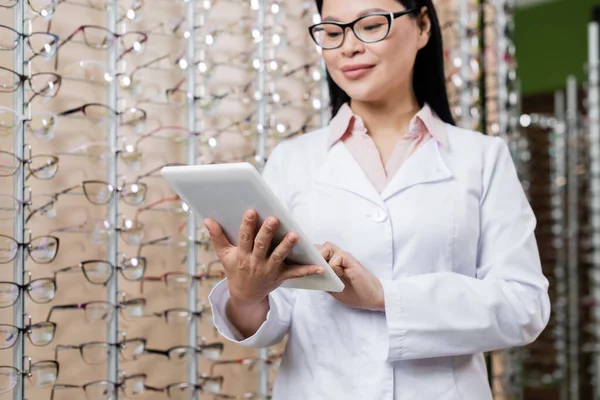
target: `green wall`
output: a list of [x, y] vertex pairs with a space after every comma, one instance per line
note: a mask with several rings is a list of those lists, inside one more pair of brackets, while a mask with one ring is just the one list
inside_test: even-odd
[[524, 95], [548, 92], [564, 87], [568, 74], [574, 74], [581, 82], [584, 78], [584, 64], [587, 60], [587, 24], [591, 18], [591, 8], [595, 5], [600, 5], [600, 0], [563, 0], [517, 10], [515, 16], [516, 44], [518, 71], [522, 89]]

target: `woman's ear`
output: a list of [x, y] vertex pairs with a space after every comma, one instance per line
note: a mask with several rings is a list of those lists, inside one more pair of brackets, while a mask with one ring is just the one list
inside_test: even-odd
[[420, 9], [420, 13], [417, 19], [417, 23], [419, 31], [419, 50], [426, 46], [429, 40], [431, 33], [431, 21], [428, 14], [426, 5]]

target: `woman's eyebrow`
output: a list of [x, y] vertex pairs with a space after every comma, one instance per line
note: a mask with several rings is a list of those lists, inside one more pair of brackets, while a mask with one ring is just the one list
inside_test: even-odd
[[[367, 14], [375, 12], [383, 12], [388, 13], [389, 11], [383, 9], [377, 8], [372, 8], [364, 10], [357, 14], [357, 18], [361, 17]], [[337, 18], [333, 16], [327, 16], [323, 18], [323, 21], [325, 21], [342, 22]]]

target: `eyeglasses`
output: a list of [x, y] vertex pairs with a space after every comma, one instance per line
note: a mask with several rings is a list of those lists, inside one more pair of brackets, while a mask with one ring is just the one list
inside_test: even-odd
[[134, 206], [140, 205], [145, 199], [147, 191], [147, 185], [140, 183], [123, 183], [123, 185], [119, 187], [115, 187], [107, 182], [90, 180], [82, 183], [83, 190], [87, 199], [92, 203], [98, 205], [106, 205], [111, 201], [115, 193], [118, 193], [120, 198], [127, 204]]
[[46, 98], [53, 98], [57, 95], [61, 85], [62, 79], [59, 75], [52, 73], [38, 73], [30, 75], [22, 75], [13, 70], [8, 68], [0, 67], [0, 93], [11, 93], [17, 91], [27, 80], [30, 88], [34, 93], [25, 104], [26, 108], [30, 104], [35, 97], [40, 95]]
[[[53, 218], [56, 216], [55, 204], [61, 196], [69, 194], [81, 194], [79, 193], [73, 193], [73, 191], [81, 187], [86, 198], [91, 203], [97, 205], [105, 205], [109, 203], [114, 196], [114, 192], [118, 192], [121, 199], [127, 204], [135, 206], [139, 205], [144, 201], [147, 191], [147, 185], [143, 183], [123, 183], [120, 187], [116, 188], [107, 182], [101, 181], [84, 181], [80, 184], [78, 184], [50, 195], [37, 195], [32, 197], [31, 201], [27, 204], [31, 206], [31, 210], [26, 219], [27, 223], [34, 215], [38, 214]], [[9, 199], [3, 200], [0, 197], [0, 221], [2, 220], [3, 210], [3, 205], [6, 204], [7, 209], [10, 204]]]
[[5, 264], [14, 260], [18, 253], [20, 247], [25, 248], [33, 261], [39, 264], [44, 264], [51, 263], [56, 257], [59, 247], [59, 238], [52, 236], [42, 236], [29, 239], [29, 242], [24, 243], [20, 243], [10, 236], [0, 235], [0, 264]]
[[143, 311], [146, 304], [146, 300], [142, 298], [138, 298], [120, 302], [116, 305], [110, 303], [105, 301], [92, 301], [84, 303], [80, 303], [52, 306], [47, 316], [46, 321], [50, 321], [52, 313], [56, 310], [84, 310], [85, 316], [87, 322], [105, 321], [110, 319], [115, 309], [119, 309], [124, 317], [129, 316], [139, 317], [143, 315]]
[[166, 393], [168, 398], [172, 400], [185, 400], [195, 398], [197, 398], [199, 392], [203, 392], [203, 387], [199, 384], [195, 384], [185, 382], [177, 383], [170, 384], [165, 387], [159, 390]]
[[202, 318], [205, 312], [210, 312], [210, 307], [206, 307], [199, 311], [194, 312], [190, 310], [182, 308], [173, 308], [169, 309], [159, 312], [155, 312], [150, 315], [156, 317], [163, 318], [167, 324], [187, 324], [193, 319], [198, 318]]
[[44, 322], [33, 324], [31, 322], [31, 317], [29, 317], [29, 324], [24, 328], [20, 328], [12, 325], [4, 324], [0, 324], [0, 350], [8, 349], [13, 347], [18, 339], [20, 334], [26, 334], [31, 344], [39, 347], [48, 345], [53, 341], [56, 330], [56, 324], [52, 322]]
[[[56, 1], [50, 0], [44, 0], [40, 1], [41, 5], [37, 8], [37, 4], [33, 5], [31, 0], [28, 0], [27, 2], [33, 12], [38, 15], [46, 18], [51, 16], [53, 14], [56, 7]], [[20, 3], [19, 0], [0, 0], [0, 8], [5, 8], [9, 9]]]
[[160, 276], [151, 276], [143, 277], [140, 282], [140, 293], [143, 293], [144, 282], [148, 281], [157, 282], [164, 282], [168, 290], [185, 290], [189, 288], [193, 281], [199, 281], [206, 280], [217, 281], [223, 279], [224, 273], [220, 271], [211, 275], [207, 274], [191, 275], [184, 272], [168, 272]]
[[[261, 360], [258, 358], [241, 358], [237, 359], [216, 361], [211, 364], [209, 372], [209, 375], [214, 375], [214, 371], [215, 367], [219, 366], [228, 365], [241, 365], [246, 367], [250, 370]], [[281, 361], [282, 355], [281, 353], [272, 353], [265, 361], [266, 364], [271, 367], [278, 367]]]
[[58, 359], [58, 350], [78, 350], [83, 361], [89, 365], [99, 365], [105, 363], [108, 358], [108, 351], [110, 347], [117, 347], [122, 358], [127, 361], [136, 359], [139, 356], [144, 353], [146, 346], [146, 339], [142, 338], [137, 338], [133, 339], [127, 339], [115, 344], [99, 341], [89, 342], [78, 345], [58, 345], [55, 349], [55, 359]]
[[[56, 392], [71, 389], [80, 389], [84, 391], [86, 400], [103, 400], [116, 398], [117, 391], [122, 391], [127, 398], [141, 395], [148, 391], [156, 391], [161, 392], [165, 390], [156, 389], [146, 385], [145, 382], [147, 378], [147, 374], [135, 374], [137, 375], [126, 376], [119, 383], [102, 380], [90, 382], [83, 385], [57, 384], [52, 387], [50, 399], [54, 400]], [[69, 396], [69, 398], [82, 398], [79, 396]]]
[[16, 111], [10, 108], [0, 106], [0, 137], [5, 137], [13, 134], [15, 129], [21, 121], [27, 121], [27, 117], [23, 115], [19, 115]]
[[217, 360], [221, 357], [224, 347], [224, 343], [213, 343], [209, 344], [202, 344], [196, 347], [184, 346], [175, 346], [165, 350], [149, 349], [145, 349], [145, 353], [149, 354], [162, 355], [172, 361], [181, 361], [185, 360], [189, 357], [198, 354], [205, 356], [209, 360]]
[[418, 9], [410, 9], [394, 13], [384, 13], [368, 14], [348, 23], [330, 22], [323, 22], [315, 24], [309, 27], [309, 31], [310, 35], [316, 44], [322, 48], [327, 50], [339, 48], [343, 43], [347, 28], [351, 28], [357, 38], [363, 42], [368, 43], [372, 43], [381, 41], [386, 38], [391, 30], [394, 19], [409, 14], [418, 12]]
[[55, 61], [55, 69], [58, 69], [59, 57], [59, 52], [60, 48], [73, 39], [80, 32], [83, 34], [84, 42], [89, 48], [96, 49], [106, 49], [117, 39], [121, 41], [121, 46], [126, 49], [119, 55], [119, 60], [127, 54], [132, 52], [141, 53], [144, 49], [148, 38], [146, 34], [141, 32], [128, 32], [124, 34], [115, 33], [101, 26], [89, 25], [81, 25], [63, 41], [58, 45], [57, 54]]
[[22, 371], [12, 366], [0, 366], [0, 394], [7, 393], [13, 390], [19, 380], [19, 376], [22, 375], [26, 376], [36, 387], [41, 388], [47, 387], [55, 383], [58, 377], [59, 369], [59, 364], [53, 360], [46, 360], [37, 362], [32, 364], [30, 357], [25, 357], [30, 361], [27, 370]]
[[0, 50], [6, 50], [11, 51], [16, 49], [19, 44], [21, 38], [25, 38], [28, 45], [32, 52], [36, 55], [40, 55], [44, 57], [49, 58], [55, 54], [59, 40], [58, 36], [45, 32], [36, 32], [29, 34], [24, 34], [17, 31], [12, 28], [5, 25], [0, 25]]
[[29, 157], [26, 159], [21, 159], [12, 153], [4, 151], [0, 151], [0, 177], [14, 176], [22, 165], [26, 165], [30, 173], [26, 175], [26, 179], [32, 176], [38, 179], [43, 180], [51, 179], [57, 174], [59, 158], [51, 155], [43, 155], [31, 156], [31, 147], [29, 147]]
[[1, 194], [0, 197], [0, 225], [8, 222], [6, 221], [12, 221], [17, 213], [21, 211], [23, 206], [30, 205], [30, 201], [23, 201], [9, 195], [5, 195]]
[[81, 106], [61, 112], [58, 116], [68, 116], [80, 112], [87, 118], [99, 124], [112, 117], [118, 117], [120, 125], [126, 125], [137, 126], [143, 124], [147, 117], [146, 111], [136, 108], [129, 108], [123, 111], [117, 111], [106, 105], [101, 103], [88, 103]]
[[113, 235], [115, 231], [118, 232], [125, 242], [130, 245], [140, 245], [144, 235], [144, 223], [133, 221], [123, 217], [121, 226], [117, 227], [108, 221], [99, 219], [88, 219], [83, 223], [76, 225], [60, 228], [51, 232], [78, 233], [85, 233], [93, 244], [100, 244], [105, 242]]
[[0, 308], [5, 308], [13, 306], [17, 301], [23, 291], [26, 291], [32, 301], [39, 304], [47, 303], [51, 301], [55, 298], [56, 290], [56, 281], [51, 278], [42, 278], [31, 281], [27, 284], [22, 285], [12, 282], [0, 282]]
[[[178, 236], [170, 235], [150, 240], [139, 244], [137, 255], [141, 256], [143, 249], [150, 246], [163, 246], [167, 247], [167, 251], [171, 252], [171, 251], [190, 248], [190, 246], [194, 245], [203, 247], [204, 249], [209, 250], [211, 242], [208, 239], [204, 240], [198, 240], [192, 241], [185, 239], [183, 239]], [[185, 228], [185, 223], [184, 221], [180, 228]]]
[[54, 131], [56, 127], [57, 123], [57, 116], [51, 113], [47, 112], [36, 112], [31, 114], [31, 118], [25, 122], [25, 126], [28, 133], [32, 134], [35, 138], [39, 140], [46, 141], [51, 140], [54, 136]]
[[162, 125], [148, 132], [143, 134], [136, 140], [134, 144], [128, 144], [124, 141], [123, 149], [118, 153], [122, 161], [129, 166], [138, 166], [144, 155], [141, 149], [141, 145], [144, 141], [153, 139], [160, 140], [168, 140], [179, 143], [185, 140], [191, 136], [196, 136], [200, 135], [200, 132], [192, 132], [183, 127], [177, 126], [162, 126]]
[[108, 261], [100, 260], [90, 260], [84, 261], [76, 265], [63, 268], [54, 272], [55, 278], [58, 273], [77, 271], [82, 270], [87, 281], [93, 284], [100, 285], [105, 285], [111, 278], [115, 269], [119, 270], [124, 279], [131, 281], [138, 281], [143, 278], [146, 268], [146, 259], [142, 257], [125, 258], [117, 267]]

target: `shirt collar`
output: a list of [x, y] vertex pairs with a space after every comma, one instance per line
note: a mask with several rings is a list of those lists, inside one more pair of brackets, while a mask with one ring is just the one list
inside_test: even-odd
[[[329, 148], [342, 138], [349, 129], [353, 131], [366, 132], [362, 119], [352, 111], [348, 103], [344, 103], [329, 124], [330, 130], [328, 145]], [[410, 123], [408, 135], [412, 133], [420, 122], [424, 125], [429, 134], [445, 148], [448, 148], [446, 128], [445, 124], [426, 103], [413, 118]]]

